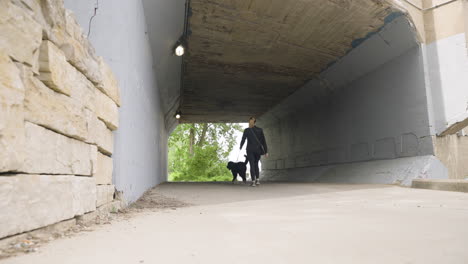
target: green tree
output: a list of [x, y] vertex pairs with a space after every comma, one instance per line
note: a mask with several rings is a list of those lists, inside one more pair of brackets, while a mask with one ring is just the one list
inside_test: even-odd
[[228, 181], [232, 179], [231, 173], [226, 167], [229, 154], [237, 143], [235, 133], [243, 130], [239, 124], [205, 123], [201, 124], [180, 124], [171, 135], [169, 139], [169, 181]]

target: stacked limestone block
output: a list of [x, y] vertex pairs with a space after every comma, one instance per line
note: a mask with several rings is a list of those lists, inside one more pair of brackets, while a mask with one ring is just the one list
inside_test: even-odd
[[96, 54], [71, 13], [64, 8], [63, 0], [1, 0], [0, 5], [0, 224], [0, 238], [36, 229], [91, 212], [113, 201], [114, 191], [112, 176], [113, 131], [118, 128], [118, 108], [120, 104], [120, 96], [117, 82], [108, 65]]

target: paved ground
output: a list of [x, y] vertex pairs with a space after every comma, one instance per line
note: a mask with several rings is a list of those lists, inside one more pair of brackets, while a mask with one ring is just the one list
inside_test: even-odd
[[98, 227], [95, 231], [55, 241], [42, 248], [40, 252], [4, 260], [1, 264], [32, 263], [38, 264], [99, 263], [217, 263], [360, 263], [406, 263], [445, 263], [468, 263], [468, 194], [437, 191], [420, 190], [380, 185], [281, 184], [264, 184], [257, 188], [225, 184], [162, 184], [155, 191], [193, 204], [194, 206], [155, 212], [144, 212], [129, 219], [122, 219], [111, 224]]

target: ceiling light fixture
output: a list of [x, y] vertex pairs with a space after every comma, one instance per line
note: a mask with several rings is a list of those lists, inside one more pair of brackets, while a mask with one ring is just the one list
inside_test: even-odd
[[182, 56], [185, 54], [187, 45], [186, 44], [185, 37], [186, 36], [182, 35], [175, 44], [173, 48], [174, 55], [181, 57]]
[[177, 111], [175, 115], [175, 118], [179, 120], [180, 119], [182, 115], [181, 111]]
[[179, 57], [184, 55], [185, 51], [185, 47], [181, 44], [177, 45], [174, 52], [176, 56], [180, 56]]

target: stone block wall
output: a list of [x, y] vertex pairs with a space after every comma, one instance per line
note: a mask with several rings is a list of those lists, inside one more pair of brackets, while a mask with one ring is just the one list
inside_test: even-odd
[[91, 212], [113, 201], [115, 188], [112, 184], [112, 174], [113, 132], [119, 127], [119, 116], [120, 96], [118, 84], [109, 66], [94, 51], [71, 12], [65, 9], [63, 0], [1, 0], [0, 5], [0, 224], [0, 238], [6, 237], [36, 229]]

